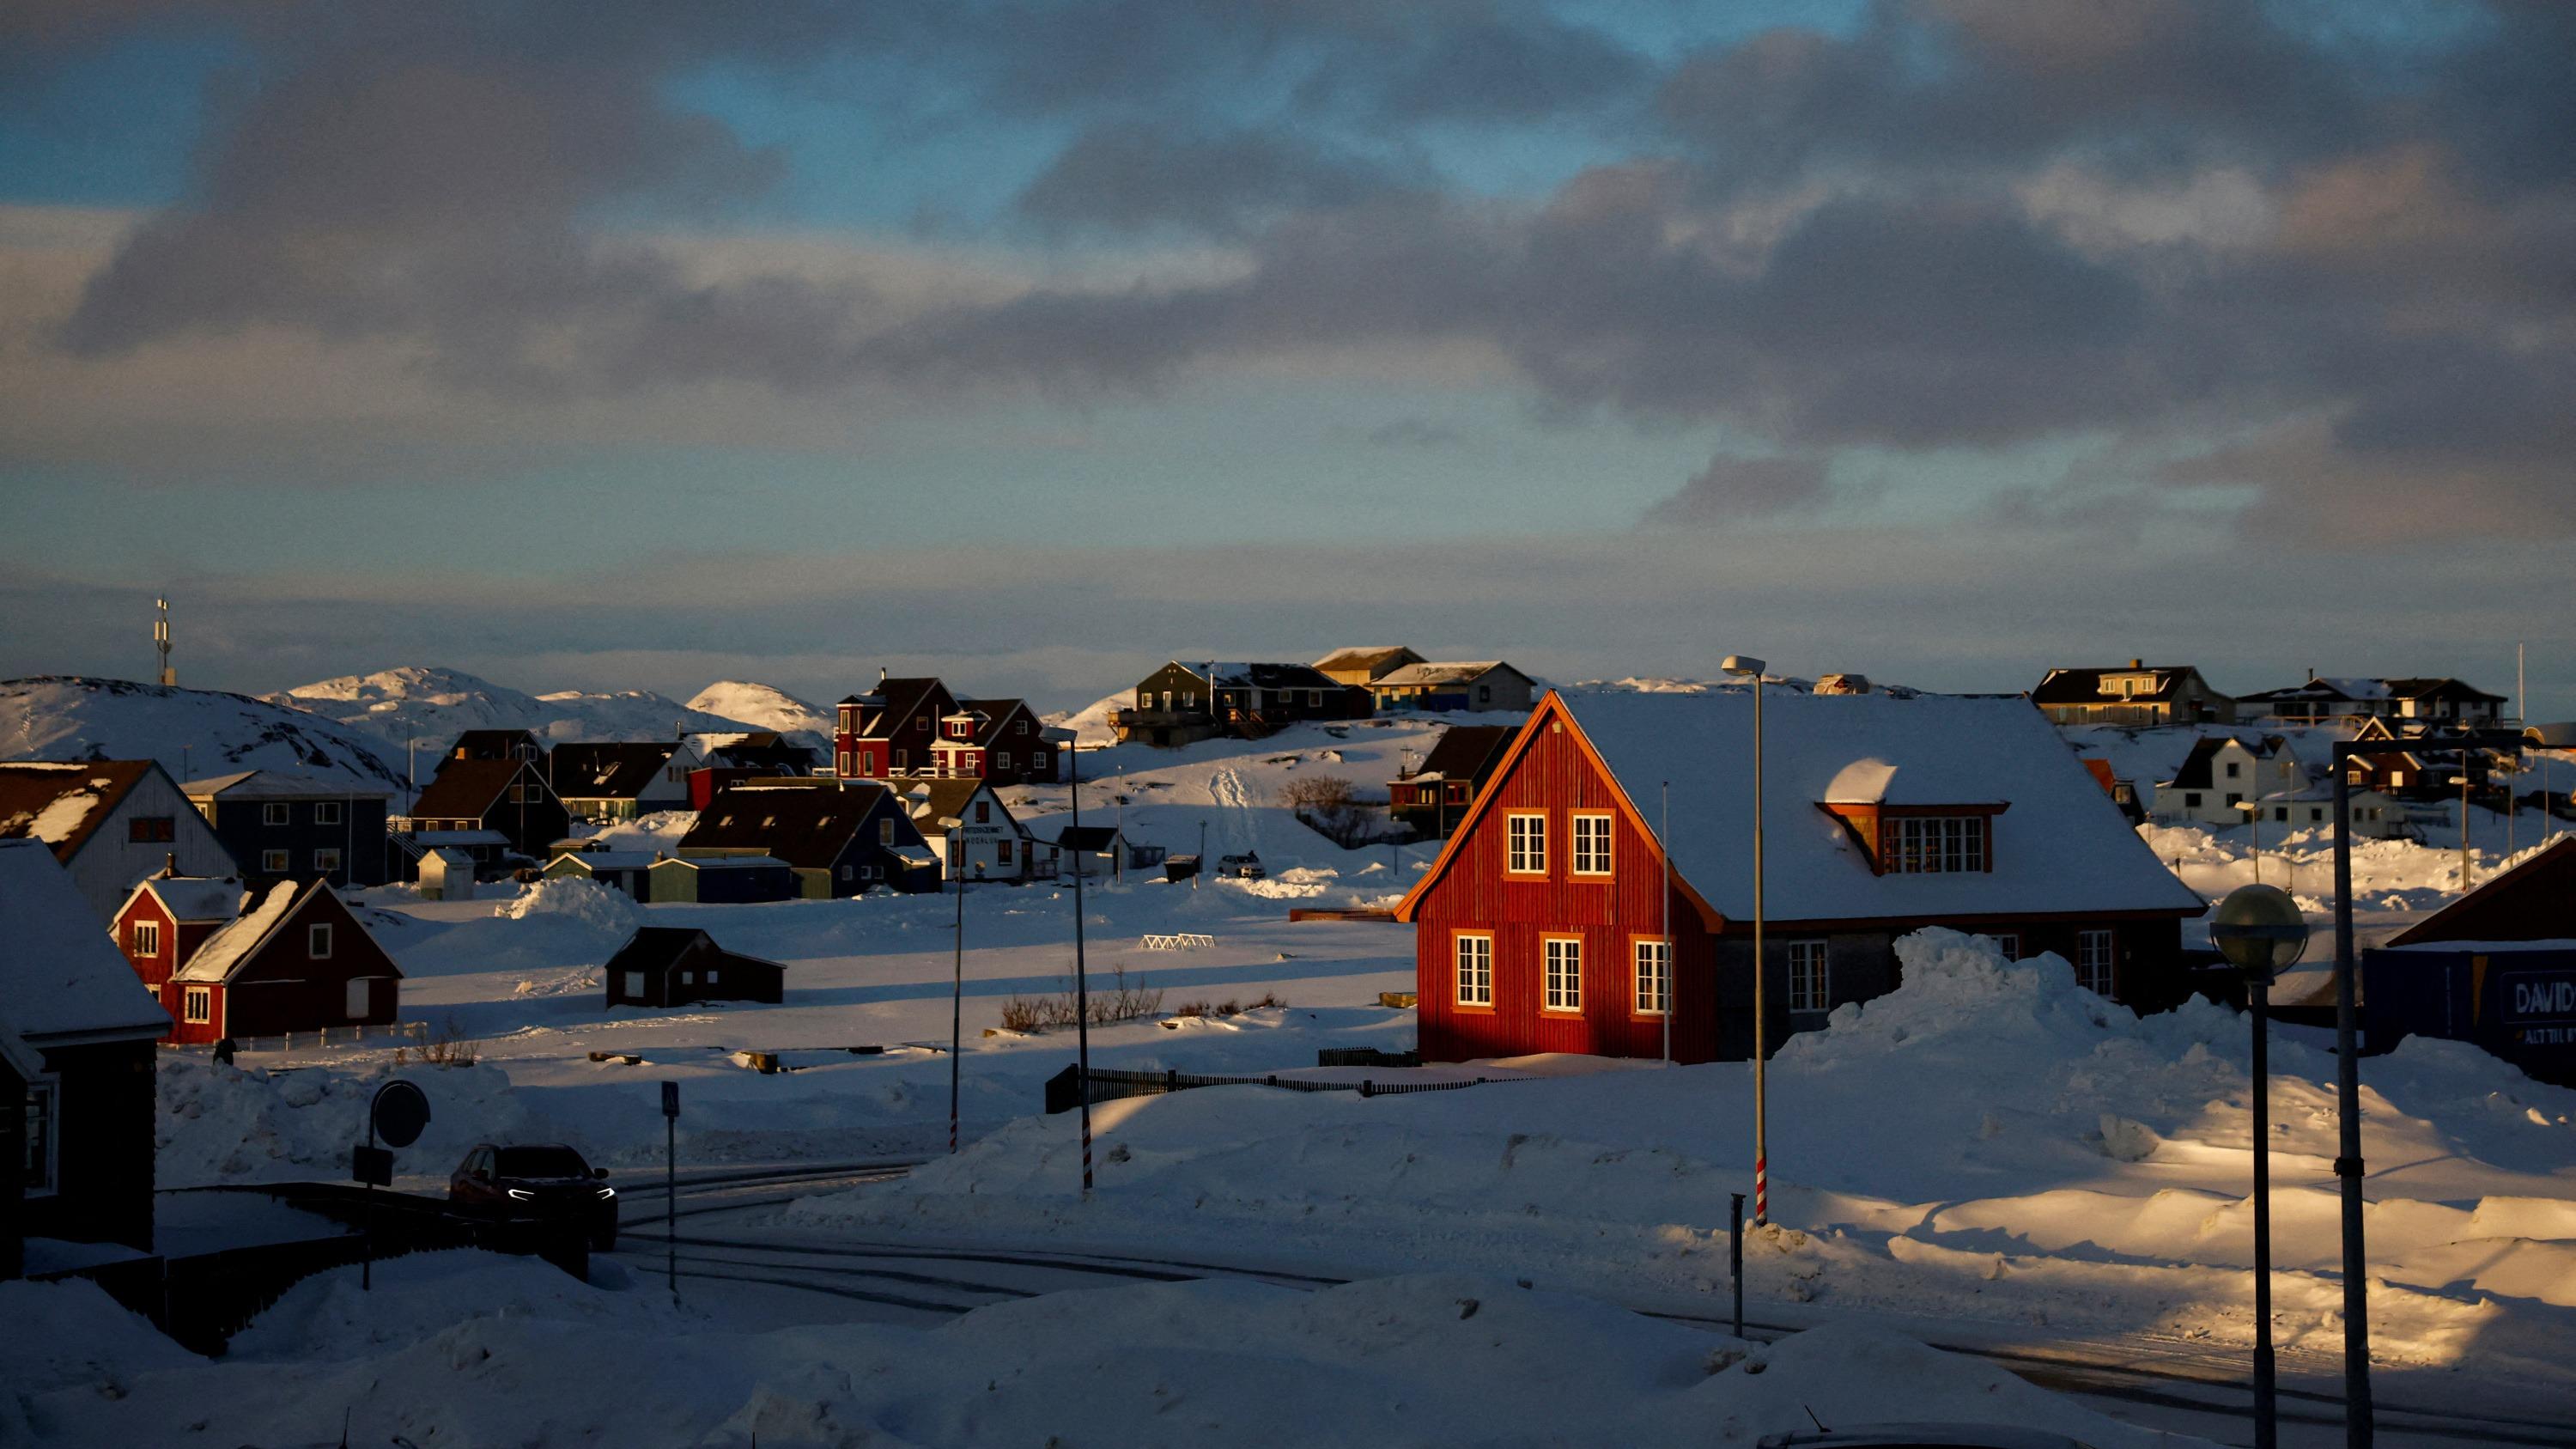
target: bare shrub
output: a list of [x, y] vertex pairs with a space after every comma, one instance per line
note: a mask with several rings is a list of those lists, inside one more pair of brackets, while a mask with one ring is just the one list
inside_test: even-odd
[[[1161, 1013], [1164, 989], [1129, 986], [1124, 969], [1117, 968], [1106, 988], [1087, 992], [1088, 1024], [1100, 1026], [1155, 1016]], [[1006, 1029], [1028, 1032], [1075, 1026], [1081, 1017], [1070, 981], [1060, 978], [1060, 989], [1056, 993], [1035, 998], [1011, 997], [1002, 1006], [1002, 1024]]]
[[1014, 994], [1001, 1005], [1000, 1020], [1002, 1029], [1019, 1033], [1033, 1033], [1041, 1028], [1043, 1016], [1043, 999], [1033, 1000]]
[[1201, 1017], [1230, 1014], [1222, 1007], [1214, 1007], [1205, 998], [1193, 1001], [1185, 1002], [1174, 1008], [1172, 1014], [1177, 1017]]
[[1280, 788], [1277, 799], [1302, 823], [1347, 850], [1372, 840], [1379, 833], [1375, 817], [1379, 808], [1360, 799], [1351, 781], [1341, 776], [1319, 775], [1294, 778]]
[[451, 1014], [421, 1046], [419, 1056], [423, 1063], [442, 1068], [472, 1066], [480, 1059], [473, 1041], [464, 1036], [455, 1018]]
[[1263, 995], [1250, 1003], [1247, 1009], [1276, 1008], [1286, 1009], [1290, 1003], [1274, 992], [1266, 991]]

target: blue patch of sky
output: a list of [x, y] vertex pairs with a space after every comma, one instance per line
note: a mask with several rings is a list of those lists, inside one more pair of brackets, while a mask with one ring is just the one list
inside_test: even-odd
[[177, 201], [187, 190], [190, 154], [204, 127], [207, 101], [217, 77], [249, 67], [254, 55], [237, 41], [217, 33], [133, 35], [73, 56], [40, 78], [13, 81], [0, 101], [0, 198], [14, 203], [101, 206], [152, 206]]

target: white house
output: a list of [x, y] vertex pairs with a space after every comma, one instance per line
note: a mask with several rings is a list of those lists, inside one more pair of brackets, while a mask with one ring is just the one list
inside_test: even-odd
[[1464, 662], [1415, 662], [1392, 670], [1366, 684], [1380, 710], [1467, 711], [1527, 711], [1533, 704], [1534, 681], [1506, 662], [1500, 660]]
[[643, 742], [575, 742], [556, 745], [549, 758], [550, 785], [573, 817], [590, 819], [633, 819], [642, 814], [691, 808], [689, 775], [706, 762], [695, 740], [685, 739]]
[[174, 864], [178, 875], [218, 877], [239, 873], [240, 867], [201, 814], [159, 764], [146, 760], [0, 763], [0, 839], [29, 838], [44, 841], [103, 923], [113, 919], [135, 883]]
[[1019, 880], [1031, 873], [1037, 845], [983, 778], [949, 778], [907, 782], [901, 792], [910, 817], [927, 845], [941, 860], [941, 880]]
[[2158, 819], [2224, 826], [2243, 824], [2246, 815], [2239, 807], [2244, 801], [2307, 789], [2312, 778], [2284, 736], [2266, 735], [2249, 742], [2232, 736], [2205, 736], [2197, 740], [2173, 779], [2156, 782], [2155, 812]]

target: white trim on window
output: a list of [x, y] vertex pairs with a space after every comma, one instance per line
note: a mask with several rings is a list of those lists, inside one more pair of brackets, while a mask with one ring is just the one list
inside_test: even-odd
[[1789, 980], [1789, 1009], [1793, 1012], [1821, 1012], [1831, 1009], [1830, 964], [1826, 941], [1820, 939], [1788, 942]]
[[264, 826], [284, 826], [291, 823], [290, 805], [282, 802], [273, 802], [262, 805], [262, 822]]
[[1544, 876], [1547, 871], [1547, 815], [1543, 812], [1506, 812], [1507, 850], [1505, 868], [1507, 874]]
[[289, 851], [282, 849], [262, 850], [262, 872], [268, 874], [283, 874], [291, 868]]
[[2114, 992], [2116, 955], [2114, 931], [2106, 928], [2078, 931], [2075, 970], [2077, 984], [2107, 999]]
[[1481, 933], [1459, 933], [1453, 939], [1453, 978], [1455, 1003], [1465, 1007], [1488, 1008], [1493, 1007], [1493, 936]]
[[342, 801], [317, 801], [314, 807], [315, 814], [314, 821], [316, 825], [338, 825], [342, 823]]
[[1926, 873], [1981, 872], [1989, 869], [1989, 820], [1983, 815], [1961, 816], [1892, 816], [1881, 819], [1881, 873]]
[[1632, 1015], [1662, 1017], [1670, 1012], [1671, 982], [1669, 943], [1660, 937], [1634, 939], [1632, 945], [1633, 978], [1632, 985]]
[[1607, 811], [1578, 811], [1571, 813], [1572, 856], [1571, 873], [1578, 877], [1603, 878], [1612, 875], [1613, 816]]
[[208, 986], [188, 986], [183, 988], [182, 1020], [189, 1024], [211, 1024], [213, 989]]
[[308, 928], [308, 956], [315, 960], [328, 959], [332, 956], [333, 936], [332, 926], [328, 923], [313, 923]]
[[132, 949], [136, 955], [146, 957], [157, 956], [161, 950], [160, 923], [156, 921], [137, 921], [132, 924]]
[[2021, 959], [2022, 947], [2020, 934], [2016, 932], [1997, 932], [1990, 935], [2003, 959], [2016, 961]]
[[1553, 1014], [1579, 1014], [1582, 1010], [1582, 938], [1573, 936], [1542, 936], [1543, 978], [1542, 1012]]
[[314, 853], [314, 869], [318, 873], [326, 875], [339, 871], [342, 865], [342, 852], [337, 848], [317, 848]]

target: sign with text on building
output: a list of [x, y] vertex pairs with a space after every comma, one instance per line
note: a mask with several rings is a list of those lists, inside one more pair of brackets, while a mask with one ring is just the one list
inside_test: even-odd
[[2535, 1045], [2576, 1045], [2576, 968], [2565, 969], [2506, 973], [2499, 982], [2504, 1021], [2520, 1042]]

